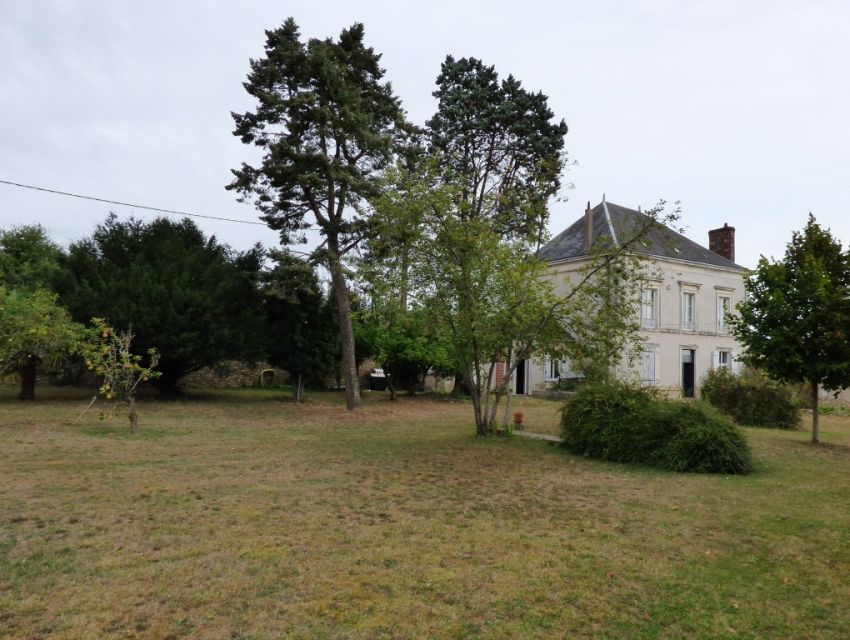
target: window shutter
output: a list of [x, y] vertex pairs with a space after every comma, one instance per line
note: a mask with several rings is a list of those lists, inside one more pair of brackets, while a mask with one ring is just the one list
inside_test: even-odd
[[658, 386], [660, 382], [660, 357], [659, 350], [656, 348], [654, 351], [654, 386]]
[[739, 353], [734, 351], [731, 355], [732, 362], [731, 363], [732, 372], [736, 375], [740, 373], [741, 369], [741, 364], [739, 360]]
[[720, 363], [720, 355], [719, 351], [714, 351], [712, 355], [712, 369], [715, 370], [719, 369]]

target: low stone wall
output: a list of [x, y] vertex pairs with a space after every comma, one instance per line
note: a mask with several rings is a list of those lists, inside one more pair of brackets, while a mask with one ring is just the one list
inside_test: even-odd
[[265, 380], [266, 385], [270, 383], [276, 386], [289, 383], [288, 373], [284, 370], [271, 367], [266, 363], [251, 364], [237, 361], [228, 361], [217, 367], [208, 367], [184, 376], [179, 383], [181, 387], [189, 389], [208, 388], [217, 389], [259, 386], [261, 373], [265, 370], [270, 370], [274, 372], [273, 376], [269, 375]]
[[[190, 374], [181, 379], [180, 386], [187, 389], [196, 388], [237, 388], [258, 386], [260, 374], [265, 370], [271, 369], [275, 376], [274, 385], [291, 384], [290, 377], [286, 370], [271, 367], [268, 363], [260, 363], [252, 364], [236, 361], [228, 361], [223, 363], [218, 367], [209, 367]], [[375, 366], [375, 361], [368, 359], [359, 366], [358, 375], [362, 389], [369, 389], [369, 373]], [[336, 389], [338, 383], [344, 388], [344, 378], [340, 372], [338, 381], [336, 376], [327, 377], [324, 382], [328, 389]]]

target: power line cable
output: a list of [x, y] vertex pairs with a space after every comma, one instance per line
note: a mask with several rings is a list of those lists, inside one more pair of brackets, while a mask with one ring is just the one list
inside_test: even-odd
[[[231, 218], [186, 212], [130, 203], [74, 193], [26, 184], [0, 179], [0, 184], [49, 193], [58, 195], [134, 208], [143, 209], [162, 213], [171, 214], [237, 223], [263, 226], [267, 226], [265, 223]], [[309, 257], [313, 257], [313, 252], [305, 252], [292, 249], [286, 249], [292, 253], [303, 255]], [[309, 229], [318, 229], [318, 227], [309, 227]]]
[[210, 215], [193, 213], [130, 203], [98, 197], [79, 194], [48, 188], [31, 185], [0, 179], [0, 184], [12, 186], [59, 195], [81, 199], [158, 212], [214, 220], [262, 226], [267, 226], [264, 222], [252, 221]]

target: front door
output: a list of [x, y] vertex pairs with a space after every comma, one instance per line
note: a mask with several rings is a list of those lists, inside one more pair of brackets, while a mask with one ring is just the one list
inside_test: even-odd
[[695, 350], [691, 349], [681, 349], [682, 371], [682, 391], [683, 397], [690, 398], [695, 397]]
[[516, 381], [516, 395], [525, 395], [526, 370], [526, 360], [520, 360], [514, 373]]

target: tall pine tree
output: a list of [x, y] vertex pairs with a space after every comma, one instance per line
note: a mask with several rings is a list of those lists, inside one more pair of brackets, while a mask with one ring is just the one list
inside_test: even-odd
[[383, 82], [384, 71], [380, 66], [380, 55], [364, 44], [364, 27], [358, 23], [342, 31], [338, 39], [312, 39], [302, 43], [296, 23], [291, 17], [278, 29], [266, 31], [265, 57], [250, 61], [251, 70], [243, 87], [257, 102], [256, 110], [233, 114], [236, 136], [265, 152], [258, 166], [245, 163], [234, 172], [235, 178], [227, 188], [239, 192], [241, 200], [252, 199], [270, 227], [279, 231], [284, 245], [305, 240], [304, 231], [316, 224], [324, 240], [314, 256], [329, 269], [338, 315], [348, 409], [353, 409], [360, 404], [350, 299], [343, 263], [345, 255], [359, 244], [366, 227], [361, 216], [364, 204], [377, 194], [380, 175], [393, 150], [394, 141], [405, 128], [403, 111], [389, 83]]

